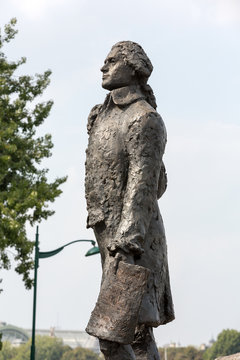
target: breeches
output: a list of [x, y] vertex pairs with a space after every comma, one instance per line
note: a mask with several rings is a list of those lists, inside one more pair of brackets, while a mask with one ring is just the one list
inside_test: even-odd
[[156, 344], [154, 338], [153, 332], [151, 327], [146, 327], [145, 325], [137, 326], [135, 333], [135, 337], [133, 343], [128, 345], [123, 345], [118, 343], [100, 339], [100, 348], [103, 354], [104, 354], [105, 360], [160, 360], [160, 358]]

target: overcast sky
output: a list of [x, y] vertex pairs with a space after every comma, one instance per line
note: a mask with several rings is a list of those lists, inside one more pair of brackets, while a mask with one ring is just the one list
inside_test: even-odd
[[[86, 229], [86, 207], [84, 195], [84, 165], [87, 142], [86, 125], [88, 113], [93, 106], [104, 101], [106, 91], [101, 88], [101, 74], [99, 70], [112, 45], [121, 40], [132, 40], [141, 44], [153, 63], [154, 70], [149, 81], [157, 98], [158, 110], [165, 122], [168, 132], [168, 143], [164, 157], [169, 179], [168, 189], [159, 204], [165, 224], [168, 246], [170, 272], [176, 320], [155, 330], [156, 339], [159, 346], [174, 341], [185, 345], [206, 343], [223, 329], [231, 327], [240, 331], [239, 228], [240, 200], [239, 192], [240, 174], [240, 95], [240, 4], [239, 0], [81, 0], [0, 0], [0, 18], [1, 28], [13, 17], [17, 17], [19, 34], [5, 49], [9, 59], [16, 59], [22, 56], [27, 56], [27, 64], [22, 66], [21, 72], [28, 74], [40, 73], [50, 68], [53, 72], [51, 84], [41, 100], [54, 99], [54, 106], [51, 113], [38, 133], [52, 133], [54, 143], [53, 156], [42, 164], [49, 169], [49, 179], [68, 174], [68, 181], [63, 187], [63, 194], [52, 207], [57, 211], [49, 220], [40, 224], [40, 251], [51, 250], [75, 239], [94, 239], [92, 231]], [[90, 246], [85, 243], [70, 246], [53, 258], [40, 260], [38, 285], [37, 328], [49, 328], [53, 326], [63, 329], [84, 330], [98, 295], [101, 275], [99, 254], [86, 259], [84, 255]], [[26, 291], [20, 278], [13, 270], [2, 274], [4, 291], [0, 296], [0, 320], [20, 327], [31, 328], [32, 316], [32, 291]], [[28, 228], [29, 237], [34, 240], [35, 229]]]

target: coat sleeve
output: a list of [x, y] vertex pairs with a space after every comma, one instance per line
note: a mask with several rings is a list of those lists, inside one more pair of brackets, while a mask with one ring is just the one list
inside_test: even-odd
[[102, 107], [102, 105], [100, 104], [98, 104], [96, 105], [92, 108], [88, 117], [87, 127], [87, 131], [89, 135], [91, 131], [91, 130], [98, 115]]
[[114, 240], [109, 246], [109, 251], [113, 253], [120, 249], [128, 253], [139, 255], [143, 252], [142, 246], [146, 235], [157, 199], [158, 191], [158, 185], [162, 161], [162, 157], [164, 152], [166, 141], [166, 132], [164, 124], [159, 114], [155, 112], [151, 112], [134, 121], [128, 125], [128, 131], [125, 140], [125, 144], [128, 157], [128, 176], [120, 223]]

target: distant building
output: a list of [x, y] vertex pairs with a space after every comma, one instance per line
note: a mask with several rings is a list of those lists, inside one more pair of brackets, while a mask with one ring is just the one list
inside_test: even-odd
[[208, 347], [211, 347], [215, 342], [214, 338], [212, 337], [209, 341]]
[[180, 342], [176, 343], [177, 342], [171, 342], [171, 343], [163, 345], [163, 348], [177, 348], [181, 347], [181, 346]]
[[[36, 331], [36, 335], [47, 336], [55, 337], [60, 338], [63, 340], [64, 345], [68, 345], [72, 348], [80, 347], [88, 349], [98, 353], [100, 352], [98, 339], [89, 335], [84, 331], [70, 330], [61, 330], [53, 328], [50, 328], [50, 330], [41, 329], [37, 329]], [[29, 337], [31, 337], [31, 329], [24, 330], [28, 333]]]
[[13, 346], [17, 346], [22, 343], [24, 343], [28, 341], [29, 337], [28, 333], [22, 329], [12, 325], [9, 325], [4, 322], [0, 322], [0, 332], [2, 335], [2, 341], [9, 341]]
[[[51, 328], [49, 331], [44, 329], [40, 330], [36, 329], [36, 335], [56, 337], [62, 339], [64, 345], [68, 345], [72, 348], [80, 347], [88, 349], [93, 351], [96, 353], [100, 352], [98, 339], [89, 335], [85, 331], [69, 330], [62, 330]], [[28, 341], [31, 336], [31, 329], [22, 329], [12, 325], [7, 324], [3, 322], [0, 322], [0, 333], [2, 333], [2, 341], [9, 341], [13, 346], [17, 346]]]
[[209, 340], [208, 344], [203, 343], [203, 344], [200, 345], [198, 349], [200, 350], [204, 350], [204, 351], [211, 347], [215, 342], [214, 338], [213, 337]]

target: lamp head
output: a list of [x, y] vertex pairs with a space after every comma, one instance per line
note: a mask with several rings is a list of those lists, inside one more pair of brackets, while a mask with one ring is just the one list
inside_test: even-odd
[[94, 246], [90, 249], [89, 249], [85, 255], [86, 257], [94, 255], [100, 253], [99, 248], [99, 247]]

